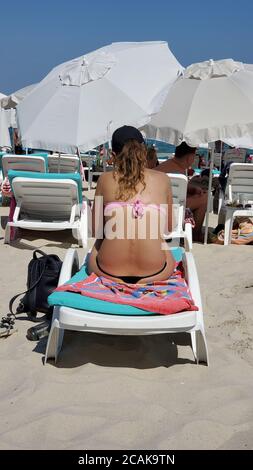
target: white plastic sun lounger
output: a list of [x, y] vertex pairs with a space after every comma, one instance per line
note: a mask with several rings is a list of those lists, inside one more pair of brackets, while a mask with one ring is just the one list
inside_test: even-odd
[[46, 163], [44, 157], [40, 156], [13, 155], [7, 154], [2, 157], [3, 177], [7, 176], [8, 171], [11, 170], [29, 171], [33, 172], [46, 173]]
[[51, 174], [44, 174], [23, 172], [19, 172], [11, 170], [8, 174], [16, 201], [16, 207], [12, 222], [8, 222], [6, 230], [5, 243], [9, 243], [9, 229], [11, 226], [31, 230], [42, 230], [49, 231], [70, 229], [78, 240], [79, 246], [87, 246], [87, 231], [87, 202], [82, 199], [82, 195], [81, 178], [79, 174], [67, 174], [63, 175]]
[[[240, 195], [244, 197], [245, 201], [253, 205], [253, 165], [250, 163], [232, 163], [230, 167], [228, 179], [226, 189], [226, 199], [231, 202], [235, 199]], [[253, 207], [244, 209], [230, 206], [224, 204], [225, 214], [224, 245], [228, 245], [231, 241], [233, 222], [234, 217], [238, 216], [249, 217], [253, 217]]]
[[186, 251], [192, 250], [192, 227], [191, 223], [184, 223], [186, 205], [187, 189], [188, 181], [186, 175], [168, 173], [167, 176], [169, 177], [171, 185], [173, 200], [173, 220], [174, 226], [169, 238], [171, 238], [174, 243], [175, 240], [178, 246], [181, 237], [184, 239], [184, 244]]
[[[140, 315], [127, 315], [100, 313], [88, 310], [56, 305], [54, 309], [52, 324], [47, 344], [45, 358], [45, 362], [49, 359], [54, 359], [56, 362], [62, 347], [64, 334], [64, 330], [70, 330], [86, 332], [90, 332], [113, 335], [150, 335], [155, 334], [187, 332], [191, 334], [192, 347], [194, 356], [197, 363], [203, 363], [208, 364], [208, 353], [204, 325], [201, 298], [197, 273], [192, 253], [183, 252], [183, 261], [186, 279], [195, 303], [199, 309], [198, 311], [187, 311], [176, 314], [168, 315], [150, 315], [146, 316]], [[69, 249], [65, 257], [62, 268], [59, 281], [59, 285], [61, 285], [69, 280], [79, 269], [79, 262], [76, 250]], [[119, 313], [122, 306], [118, 305]]]
[[48, 155], [48, 161], [49, 173], [76, 173], [80, 171], [80, 160], [78, 156], [66, 154], [64, 155]]

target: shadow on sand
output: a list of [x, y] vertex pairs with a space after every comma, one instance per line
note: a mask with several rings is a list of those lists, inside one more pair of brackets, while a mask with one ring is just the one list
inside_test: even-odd
[[[59, 368], [73, 368], [90, 363], [105, 367], [123, 367], [137, 369], [147, 369], [161, 367], [170, 367], [179, 364], [195, 364], [192, 352], [188, 347], [185, 351], [192, 359], [178, 357], [178, 346], [191, 346], [190, 335], [186, 333], [153, 335], [147, 336], [122, 336], [66, 331], [65, 334], [63, 348], [56, 364], [50, 360], [49, 364]], [[47, 338], [44, 338], [35, 346], [34, 351], [40, 354], [45, 354]], [[44, 364], [44, 356], [42, 360]]]

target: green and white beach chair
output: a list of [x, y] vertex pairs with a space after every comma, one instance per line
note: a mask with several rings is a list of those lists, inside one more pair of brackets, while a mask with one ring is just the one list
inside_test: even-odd
[[2, 158], [3, 177], [7, 176], [9, 170], [14, 170], [34, 172], [45, 173], [47, 170], [47, 156], [27, 155], [4, 154]]
[[86, 246], [87, 242], [88, 218], [87, 212], [88, 208], [87, 202], [82, 195], [82, 184], [80, 174], [57, 174], [22, 172], [10, 170], [8, 174], [16, 202], [16, 207], [12, 222], [8, 222], [6, 229], [5, 242], [9, 243], [9, 229], [11, 226], [24, 229], [35, 230], [55, 231], [60, 230], [72, 230], [73, 234], [77, 239], [80, 246]]
[[[192, 253], [186, 252], [180, 248], [173, 250], [174, 256], [178, 261], [182, 259], [185, 272], [185, 277], [195, 304], [199, 311], [186, 311], [175, 314], [165, 315], [160, 315], [127, 305], [121, 305], [88, 297], [72, 292], [54, 292], [49, 296], [48, 301], [54, 308], [51, 330], [48, 339], [45, 358], [45, 363], [49, 359], [57, 360], [63, 344], [64, 331], [68, 330], [113, 335], [148, 335], [185, 332], [190, 333], [193, 353], [197, 363], [208, 364], [208, 352], [203, 317], [203, 312], [198, 277], [194, 259]], [[77, 250], [69, 249], [66, 254], [62, 267], [58, 285], [84, 280], [88, 275], [87, 270], [86, 257], [80, 269]]]

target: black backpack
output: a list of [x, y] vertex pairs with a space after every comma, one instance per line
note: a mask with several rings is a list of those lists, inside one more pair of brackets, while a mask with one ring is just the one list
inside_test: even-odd
[[[51, 320], [52, 316], [53, 308], [48, 305], [47, 298], [58, 285], [59, 278], [62, 265], [62, 262], [58, 256], [53, 254], [48, 255], [40, 250], [35, 250], [33, 253], [33, 257], [28, 266], [27, 285], [27, 289], [26, 291], [16, 295], [9, 301], [9, 310], [13, 316], [13, 304], [20, 295], [25, 294], [17, 307], [16, 314], [22, 313], [26, 313], [31, 321], [42, 321], [36, 319], [37, 312], [45, 313], [47, 320]], [[37, 257], [38, 254], [42, 256]]]

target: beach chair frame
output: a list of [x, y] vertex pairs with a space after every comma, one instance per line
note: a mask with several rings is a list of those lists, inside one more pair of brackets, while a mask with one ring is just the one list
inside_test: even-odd
[[171, 240], [171, 246], [179, 246], [180, 238], [184, 239], [184, 246], [186, 251], [192, 250], [192, 226], [190, 222], [184, 223], [186, 204], [187, 192], [188, 180], [186, 176], [181, 174], [167, 173], [171, 186], [173, 201], [173, 218], [176, 222], [176, 224], [169, 236]]
[[10, 231], [10, 227], [44, 231], [65, 230], [69, 229], [73, 231], [73, 235], [77, 238], [79, 246], [87, 246], [88, 232], [87, 200], [79, 201], [78, 185], [74, 180], [68, 179], [57, 179], [18, 177], [12, 179], [12, 186], [16, 202], [16, 206], [12, 222], [8, 222], [5, 233], [5, 243], [9, 243]]
[[[187, 311], [169, 315], [137, 316], [126, 316], [102, 314], [63, 306], [55, 306], [54, 308], [51, 328], [48, 339], [45, 357], [45, 363], [50, 359], [57, 360], [63, 344], [64, 331], [69, 330], [114, 335], [146, 335], [172, 333], [187, 332], [191, 335], [192, 348], [194, 357], [197, 363], [203, 363], [208, 365], [208, 352], [203, 317], [203, 312], [197, 271], [192, 253], [184, 252], [183, 257], [183, 262], [185, 273], [185, 277], [191, 292], [193, 299], [199, 310], [197, 311]], [[66, 254], [62, 267], [59, 280], [59, 285], [61, 285], [69, 280], [79, 269], [79, 262], [77, 250], [69, 249]]]
[[[226, 189], [226, 193], [228, 201], [232, 202], [235, 198], [237, 193], [247, 194], [249, 197], [249, 202], [253, 203], [253, 165], [250, 163], [232, 163], [230, 167], [228, 179]], [[249, 217], [253, 217], [253, 207], [246, 209], [240, 208], [224, 205], [225, 213], [224, 245], [227, 245], [231, 243], [232, 230], [233, 226], [233, 221], [236, 216]]]
[[75, 155], [65, 154], [64, 155], [60, 154], [61, 155], [48, 155], [48, 165], [49, 173], [76, 173], [80, 172], [80, 161], [79, 157]]
[[3, 177], [7, 176], [9, 170], [28, 171], [34, 172], [45, 173], [46, 171], [46, 165], [44, 157], [40, 156], [27, 155], [23, 155], [5, 154], [2, 158]]

